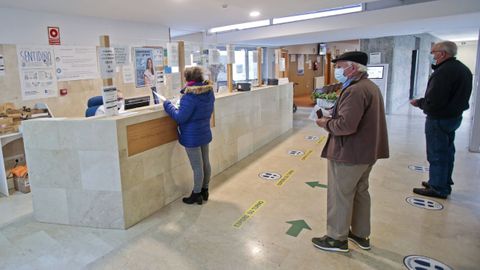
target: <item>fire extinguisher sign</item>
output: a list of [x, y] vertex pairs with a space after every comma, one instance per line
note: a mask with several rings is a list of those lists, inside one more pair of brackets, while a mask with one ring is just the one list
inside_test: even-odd
[[59, 27], [49, 26], [48, 29], [48, 33], [49, 45], [60, 45], [60, 32]]

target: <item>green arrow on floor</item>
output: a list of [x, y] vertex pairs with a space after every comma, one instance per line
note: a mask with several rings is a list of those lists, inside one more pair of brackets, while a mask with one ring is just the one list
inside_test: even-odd
[[302, 229], [306, 229], [311, 230], [311, 229], [308, 225], [304, 220], [296, 220], [294, 221], [287, 221], [286, 223], [292, 224], [292, 225], [288, 230], [286, 233], [287, 234], [294, 237], [297, 237], [302, 230]]
[[307, 182], [305, 183], [313, 188], [318, 187], [327, 188], [327, 185], [323, 184], [321, 184], [317, 181], [315, 182]]

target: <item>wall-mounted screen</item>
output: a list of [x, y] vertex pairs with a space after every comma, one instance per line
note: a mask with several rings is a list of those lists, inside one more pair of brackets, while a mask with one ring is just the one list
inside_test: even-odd
[[383, 79], [384, 73], [384, 66], [369, 66], [367, 67], [368, 77], [370, 79]]
[[326, 55], [327, 51], [327, 44], [325, 43], [318, 43], [318, 47], [317, 49], [318, 55]]

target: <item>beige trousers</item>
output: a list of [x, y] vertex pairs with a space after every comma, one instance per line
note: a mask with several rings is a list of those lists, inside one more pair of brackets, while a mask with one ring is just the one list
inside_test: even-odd
[[368, 191], [369, 183], [369, 177], [373, 164], [355, 164], [345, 163], [328, 160], [328, 180], [327, 203], [327, 235], [332, 238], [341, 241], [346, 240], [350, 229], [354, 235], [364, 238], [369, 237], [370, 233], [370, 196]]

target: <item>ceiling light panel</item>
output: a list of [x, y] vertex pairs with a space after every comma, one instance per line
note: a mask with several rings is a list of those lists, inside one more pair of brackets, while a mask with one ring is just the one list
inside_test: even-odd
[[240, 30], [270, 25], [270, 20], [266, 19], [268, 20], [262, 20], [244, 23], [217, 27], [212, 28], [208, 30], [208, 32], [213, 33], [223, 32], [228, 31], [236, 30]]
[[319, 18], [346, 14], [352, 13], [359, 12], [363, 11], [363, 7], [362, 3], [357, 5], [347, 6], [339, 8], [325, 10], [313, 13], [291, 16], [277, 18], [273, 18], [272, 23], [275, 24], [289, 23], [292, 22], [306, 20]]

